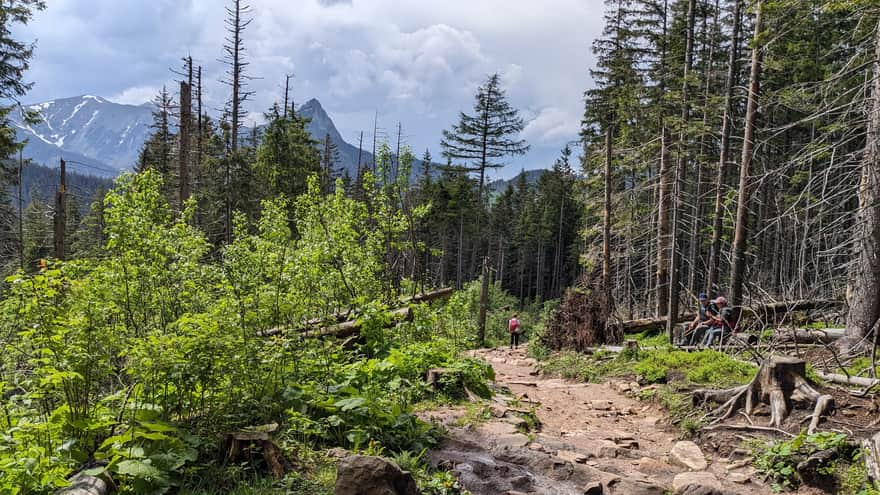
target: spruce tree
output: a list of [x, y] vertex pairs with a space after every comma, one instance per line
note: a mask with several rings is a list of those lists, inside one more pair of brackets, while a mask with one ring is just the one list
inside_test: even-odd
[[497, 73], [489, 76], [485, 83], [479, 87], [475, 97], [474, 114], [460, 113], [458, 123], [448, 130], [444, 130], [441, 144], [444, 156], [453, 160], [464, 160], [466, 170], [477, 173], [479, 177], [478, 198], [483, 198], [486, 170], [501, 168], [504, 164], [498, 160], [505, 157], [525, 154], [529, 148], [524, 139], [517, 139], [517, 135], [524, 129], [525, 125], [517, 110], [508, 103], [505, 92], [501, 86], [500, 78]]
[[[34, 44], [21, 41], [14, 36], [18, 26], [28, 24], [34, 13], [44, 9], [46, 5], [43, 0], [9, 0], [0, 3], [0, 99], [11, 104], [0, 104], [0, 275], [6, 272], [6, 268], [12, 266], [18, 254], [15, 248], [22, 239], [18, 239], [17, 212], [10, 203], [9, 188], [18, 181], [15, 167], [9, 159], [22, 145], [16, 141], [16, 134], [9, 118], [10, 113], [14, 110], [19, 100], [33, 85], [24, 78], [34, 51]], [[35, 115], [25, 112], [25, 120], [35, 121]]]

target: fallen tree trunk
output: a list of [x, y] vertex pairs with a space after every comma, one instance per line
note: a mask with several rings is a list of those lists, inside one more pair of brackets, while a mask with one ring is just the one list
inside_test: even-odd
[[848, 376], [843, 374], [827, 373], [816, 371], [817, 375], [824, 380], [837, 384], [858, 386], [863, 387], [873, 387], [880, 383], [880, 380], [872, 378], [853, 376]]
[[724, 390], [699, 389], [693, 392], [694, 403], [704, 404], [709, 401], [723, 404], [710, 414], [717, 416], [713, 424], [717, 423], [734, 415], [741, 409], [745, 410], [746, 415], [750, 415], [759, 404], [768, 404], [771, 413], [770, 426], [780, 429], [794, 402], [810, 402], [815, 403], [811, 422], [808, 428], [808, 434], [814, 433], [823, 414], [833, 407], [833, 396], [818, 393], [805, 379], [805, 360], [787, 356], [772, 356], [763, 362], [754, 379], [749, 384]]
[[793, 332], [789, 331], [781, 331], [779, 334], [782, 342], [787, 342], [792, 341], [805, 344], [814, 343], [829, 344], [844, 336], [844, 328], [827, 328], [825, 329], [795, 329]]
[[[300, 335], [305, 338], [327, 337], [330, 336], [338, 338], [345, 338], [359, 334], [363, 323], [359, 320], [351, 320], [335, 325], [319, 329], [302, 332]], [[404, 321], [409, 321], [413, 318], [411, 308], [407, 307], [393, 311], [389, 320], [386, 324], [386, 329]]]
[[[660, 318], [646, 318], [626, 321], [622, 321], [616, 324], [625, 334], [631, 334], [640, 333], [646, 331], [664, 328], [667, 321], [666, 317]], [[695, 319], [695, 313], [686, 313], [681, 315], [680, 315], [677, 322], [681, 323]]]
[[[319, 336], [333, 334], [338, 331], [338, 337], [343, 338], [353, 335], [360, 330], [356, 320], [350, 320], [351, 311], [344, 313], [335, 313], [326, 317], [308, 320], [302, 327], [295, 329], [288, 327], [276, 327], [260, 331], [256, 335], [263, 337], [268, 337], [281, 334], [290, 331], [300, 333], [304, 336]], [[451, 288], [443, 288], [438, 290], [401, 299], [400, 304], [424, 303], [448, 297], [455, 291]], [[410, 309], [408, 308], [401, 308], [394, 311], [393, 315]]]
[[[825, 308], [841, 307], [844, 302], [835, 300], [797, 300], [769, 303], [761, 305], [739, 308], [739, 315], [735, 315], [734, 320], [741, 318], [744, 313], [756, 318], [768, 319], [779, 314], [802, 311], [808, 311]], [[659, 329], [665, 326], [667, 321], [666, 317], [659, 318], [647, 318], [622, 321], [616, 324], [625, 333], [630, 334]], [[697, 314], [690, 312], [679, 316], [677, 322], [681, 323], [693, 320]]]

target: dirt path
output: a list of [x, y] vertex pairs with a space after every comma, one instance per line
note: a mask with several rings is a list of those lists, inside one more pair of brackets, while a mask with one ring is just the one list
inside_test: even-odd
[[[491, 363], [496, 373], [496, 387], [500, 391], [489, 405], [492, 415], [490, 421], [477, 425], [460, 426], [462, 409], [432, 412], [429, 416], [447, 425], [450, 439], [432, 455], [432, 461], [454, 471], [465, 486], [476, 495], [487, 494], [654, 494], [673, 493], [696, 494], [772, 493], [757, 481], [749, 467], [739, 467], [734, 459], [708, 457], [690, 442], [680, 442], [676, 430], [663, 425], [664, 412], [660, 408], [625, 395], [639, 386], [625, 383], [586, 384], [539, 376], [535, 361], [527, 357], [524, 346], [517, 350], [489, 349], [473, 352]], [[540, 427], [533, 427], [529, 418], [537, 416]]]

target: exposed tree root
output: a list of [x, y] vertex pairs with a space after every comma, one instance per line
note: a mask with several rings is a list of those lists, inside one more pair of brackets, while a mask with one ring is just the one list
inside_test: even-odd
[[800, 359], [787, 356], [773, 356], [763, 362], [754, 379], [749, 384], [724, 390], [699, 389], [693, 392], [694, 403], [704, 404], [709, 401], [722, 404], [709, 414], [716, 417], [712, 424], [728, 419], [742, 409], [748, 416], [761, 404], [768, 404], [771, 414], [769, 426], [779, 429], [793, 407], [793, 403], [804, 402], [815, 403], [811, 422], [808, 428], [808, 433], [814, 433], [823, 414], [833, 407], [833, 396], [821, 394], [808, 383], [805, 377], [805, 362]]

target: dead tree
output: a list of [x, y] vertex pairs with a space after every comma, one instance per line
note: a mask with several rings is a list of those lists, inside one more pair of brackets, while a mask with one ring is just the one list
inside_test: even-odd
[[744, 282], [746, 258], [745, 259], [748, 230], [748, 209], [747, 205], [750, 193], [749, 173], [754, 155], [755, 137], [762, 62], [762, 48], [760, 44], [762, 25], [761, 26], [762, 1], [758, 0], [756, 8], [750, 76], [741, 164], [740, 165], [740, 180], [739, 187], [731, 272], [731, 282], [730, 297], [732, 304], [737, 305], [742, 303], [742, 290]]
[[693, 392], [694, 403], [704, 404], [709, 401], [722, 404], [710, 414], [715, 417], [714, 424], [731, 417], [741, 410], [750, 416], [760, 404], [765, 404], [769, 406], [771, 414], [769, 423], [771, 427], [780, 428], [792, 409], [794, 403], [803, 402], [814, 403], [812, 418], [808, 430], [808, 434], [814, 433], [822, 416], [833, 407], [833, 397], [819, 392], [808, 383], [805, 377], [805, 361], [787, 356], [773, 356], [763, 362], [754, 379], [748, 384], [728, 389], [720, 390], [698, 389]]
[[854, 254], [855, 261], [852, 265], [848, 290], [850, 297], [846, 325], [845, 338], [840, 341], [841, 348], [849, 348], [861, 342], [880, 317], [880, 21], [878, 21], [875, 37], [875, 54], [873, 62], [871, 90], [866, 100], [867, 112], [867, 131], [859, 189], [859, 207], [855, 223]]
[[738, 67], [740, 23], [742, 0], [735, 0], [734, 9], [730, 51], [728, 61], [728, 70], [725, 83], [724, 112], [722, 119], [721, 142], [720, 155], [715, 185], [715, 199], [713, 221], [712, 238], [710, 246], [710, 256], [706, 286], [707, 292], [713, 291], [718, 281], [721, 240], [723, 225], [723, 198], [730, 156], [730, 142], [732, 123], [732, 101]]
[[612, 163], [613, 153], [612, 149], [613, 139], [613, 131], [610, 125], [606, 128], [605, 144], [604, 180], [603, 225], [603, 253], [602, 276], [602, 288], [604, 292], [604, 297], [603, 318], [607, 324], [611, 314], [611, 253], [610, 249], [611, 239], [611, 213]]
[[227, 103], [227, 110], [231, 126], [231, 150], [234, 152], [238, 150], [239, 142], [239, 132], [242, 121], [246, 114], [243, 104], [253, 95], [253, 91], [247, 91], [247, 82], [250, 78], [245, 71], [249, 64], [244, 58], [243, 32], [252, 21], [250, 6], [244, 4], [239, 0], [232, 0], [232, 7], [226, 7], [227, 17], [225, 21], [227, 34], [223, 48], [224, 52], [223, 61], [227, 67], [226, 72], [226, 77], [222, 82], [231, 87], [232, 93], [231, 97]]
[[689, 89], [689, 76], [692, 69], [693, 61], [694, 32], [696, 0], [690, 0], [688, 4], [687, 23], [687, 34], [683, 75], [682, 79], [681, 112], [681, 117], [678, 147], [678, 157], [674, 183], [672, 222], [672, 237], [670, 243], [670, 256], [671, 262], [668, 287], [669, 293], [668, 311], [669, 317], [666, 328], [668, 337], [671, 343], [679, 307], [681, 264], [681, 247], [683, 231], [682, 225], [682, 211], [684, 207], [685, 175], [686, 176], [689, 149], [687, 145], [690, 110]]
[[671, 183], [669, 161], [669, 134], [667, 129], [664, 125], [661, 130], [661, 141], [659, 183], [657, 257], [656, 286], [657, 293], [656, 300], [656, 317], [665, 317], [668, 313], [668, 295], [669, 289], [668, 270], [670, 226], [669, 217], [669, 208]]

